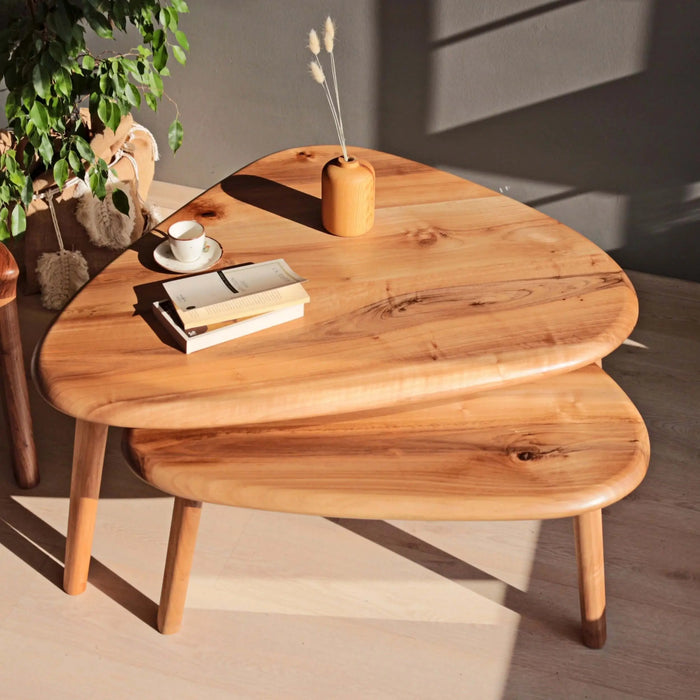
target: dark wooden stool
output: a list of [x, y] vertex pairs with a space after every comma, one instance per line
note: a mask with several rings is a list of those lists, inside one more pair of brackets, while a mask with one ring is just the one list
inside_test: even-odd
[[16, 288], [19, 271], [15, 259], [7, 248], [0, 242], [0, 365], [13, 459], [15, 478], [21, 488], [32, 488], [38, 484], [39, 478], [25, 369], [23, 358], [16, 299]]

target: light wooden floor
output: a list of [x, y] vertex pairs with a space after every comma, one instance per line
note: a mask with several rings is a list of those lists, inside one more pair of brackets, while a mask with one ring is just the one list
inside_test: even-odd
[[[32, 397], [42, 475], [39, 488], [21, 493], [11, 479], [5, 432], [0, 433], [0, 698], [57, 698], [478, 698], [695, 698], [700, 696], [699, 473], [700, 358], [700, 285], [631, 273], [641, 299], [641, 319], [631, 339], [604, 364], [639, 407], [649, 426], [653, 458], [647, 479], [636, 492], [604, 513], [608, 596], [608, 643], [603, 651], [592, 651], [579, 644], [576, 575], [571, 522], [559, 521], [479, 524], [341, 521], [205, 506], [184, 625], [180, 634], [163, 638], [154, 625], [172, 501], [138, 482], [124, 466], [119, 449], [119, 430], [111, 430], [89, 587], [84, 595], [71, 599], [60, 588], [67, 516], [73, 421], [53, 411], [34, 392]], [[20, 309], [27, 355], [51, 319], [35, 297], [24, 297]], [[167, 210], [197, 193], [191, 189], [156, 186], [156, 202]]]

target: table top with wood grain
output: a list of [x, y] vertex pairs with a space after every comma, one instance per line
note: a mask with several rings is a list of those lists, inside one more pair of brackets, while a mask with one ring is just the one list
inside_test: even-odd
[[595, 362], [615, 349], [630, 333], [637, 319], [637, 297], [626, 275], [608, 255], [585, 237], [537, 210], [462, 178], [397, 156], [357, 147], [351, 153], [372, 163], [376, 172], [376, 212], [374, 229], [359, 238], [338, 238], [323, 231], [320, 214], [320, 180], [323, 164], [337, 154], [337, 146], [316, 146], [287, 150], [259, 159], [203, 193], [157, 227], [163, 231], [176, 220], [197, 219], [225, 250], [217, 267], [282, 258], [308, 281], [304, 285], [311, 298], [303, 318], [187, 356], [176, 349], [150, 314], [151, 301], [166, 298], [161, 283], [176, 276], [158, 267], [151, 255], [163, 238], [157, 232], [144, 236], [83, 288], [55, 321], [35, 354], [34, 375], [43, 396], [59, 410], [91, 423], [132, 427], [195, 428], [291, 420], [445, 400], [472, 392], [568, 371]]

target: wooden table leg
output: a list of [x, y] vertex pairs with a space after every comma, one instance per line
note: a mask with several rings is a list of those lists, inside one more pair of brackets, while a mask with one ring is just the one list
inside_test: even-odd
[[81, 594], [86, 588], [101, 480], [108, 429], [107, 425], [93, 423], [78, 419], [76, 423], [70, 494], [70, 504], [66, 547], [64, 577], [64, 590], [71, 595]]
[[202, 502], [175, 497], [165, 568], [158, 614], [158, 630], [165, 635], [177, 632], [181, 627], [187, 591], [201, 513]]
[[602, 512], [600, 509], [575, 516], [574, 521], [582, 627], [583, 644], [591, 648], [601, 648], [606, 642], [606, 622], [605, 611], [606, 607], [602, 523]]
[[13, 452], [13, 464], [16, 481], [21, 488], [32, 488], [38, 484], [39, 478], [27, 383], [22, 352], [17, 306], [14, 299], [0, 306], [0, 364], [6, 400], [5, 402], [10, 433], [10, 440]]

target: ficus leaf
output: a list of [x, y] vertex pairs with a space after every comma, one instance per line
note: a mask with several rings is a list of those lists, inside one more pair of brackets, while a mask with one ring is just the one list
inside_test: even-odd
[[175, 33], [175, 37], [178, 43], [185, 51], [189, 51], [190, 49], [189, 43], [187, 38], [184, 32], [178, 29]]
[[112, 103], [112, 107], [109, 119], [107, 122], [107, 126], [115, 132], [119, 126], [122, 117], [122, 113], [120, 107], [118, 103]]
[[9, 93], [6, 98], [5, 107], [5, 113], [6, 117], [10, 122], [15, 117], [16, 113], [19, 108], [19, 104], [16, 95], [13, 93]]
[[109, 73], [103, 72], [100, 76], [99, 81], [99, 85], [101, 93], [106, 93], [109, 85], [110, 79]]
[[[57, 184], [64, 186], [73, 173], [87, 177], [92, 190], [99, 196], [105, 196], [109, 168], [102, 160], [97, 161], [85, 137], [87, 132], [79, 123], [77, 109], [89, 95], [89, 107], [96, 129], [102, 124], [116, 131], [124, 114], [145, 104], [156, 111], [164, 94], [163, 82], [175, 61], [185, 64], [190, 47], [186, 34], [179, 29], [180, 14], [190, 11], [184, 0], [26, 0], [13, 0], [13, 4], [30, 6], [22, 18], [0, 27], [0, 80], [8, 125], [23, 144], [22, 157], [10, 151], [0, 154], [0, 211], [4, 211], [5, 228], [21, 228], [21, 219], [33, 195], [31, 171], [39, 162], [52, 172]], [[118, 50], [100, 53], [98, 58], [90, 54], [86, 42], [86, 33], [107, 37], [126, 30], [127, 24], [134, 25], [142, 41], [124, 54]], [[168, 129], [168, 141], [172, 151], [177, 151], [183, 143], [183, 129], [176, 110], [176, 118]], [[122, 194], [115, 194], [115, 206], [125, 209]], [[0, 0], [2, 7], [9, 0]]]
[[154, 51], [158, 49], [165, 45], [165, 31], [162, 29], [157, 29], [153, 34], [152, 43]]
[[154, 67], [157, 71], [161, 71], [165, 67], [167, 63], [168, 55], [167, 46], [163, 45], [158, 48], [154, 53], [153, 62]]
[[158, 103], [157, 98], [150, 92], [146, 92], [144, 96], [147, 104], [153, 112], [157, 111]]
[[100, 98], [98, 104], [97, 113], [99, 117], [103, 124], [108, 125], [111, 118], [112, 112], [112, 102], [104, 98]]
[[149, 79], [149, 85], [153, 93], [157, 98], [161, 98], [163, 94], [163, 81], [159, 73], [155, 72], [151, 72]]
[[40, 145], [38, 150], [41, 157], [46, 167], [50, 167], [54, 155], [54, 151], [52, 142], [47, 134], [43, 134], [41, 140]]
[[72, 83], [69, 71], [65, 68], [61, 67], [55, 74], [55, 83], [57, 91], [61, 93], [65, 97], [70, 99], [72, 92]]
[[83, 26], [79, 23], [72, 24], [71, 33], [71, 49], [74, 51], [85, 48], [84, 30]]
[[25, 108], [30, 109], [32, 104], [36, 99], [36, 92], [30, 84], [24, 84], [21, 89], [21, 101]]
[[[68, 61], [68, 57], [65, 50], [65, 46], [60, 42], [55, 41], [50, 43], [48, 47], [49, 53], [54, 60], [58, 65], [67, 65]], [[67, 32], [70, 33], [70, 30]]]
[[30, 118], [36, 127], [43, 131], [47, 130], [49, 123], [49, 117], [47, 109], [42, 103], [37, 100], [32, 106], [29, 113]]
[[171, 47], [172, 51], [175, 58], [179, 63], [183, 65], [186, 63], [187, 57], [185, 52], [180, 46], [174, 45]]
[[98, 167], [91, 169], [89, 178], [91, 189], [96, 197], [102, 200], [106, 195], [106, 181], [107, 177], [106, 172], [106, 165], [103, 160], [100, 160]]
[[57, 33], [60, 37], [70, 35], [72, 27], [64, 5], [58, 2], [53, 16]]
[[24, 184], [21, 190], [20, 198], [22, 203], [27, 207], [29, 206], [33, 198], [33, 190], [32, 181], [30, 177], [26, 176]]
[[20, 190], [25, 187], [26, 183], [27, 177], [23, 172], [21, 172], [15, 160], [10, 160], [7, 165], [12, 167], [8, 167], [8, 170], [10, 182], [14, 184]]
[[63, 188], [68, 178], [69, 174], [69, 167], [67, 161], [64, 159], [59, 159], [54, 165], [53, 169], [53, 173], [55, 181], [59, 188]]
[[174, 154], [179, 149], [182, 144], [183, 138], [183, 129], [182, 125], [178, 119], [175, 119], [171, 124], [168, 131], [168, 143]]
[[96, 12], [94, 8], [92, 11], [85, 10], [85, 16], [90, 26], [99, 37], [109, 39], [113, 38], [111, 27], [107, 18], [102, 14], [102, 10], [98, 7]]
[[89, 163], [93, 162], [95, 157], [91, 147], [87, 141], [80, 136], [76, 135], [74, 138], [75, 147], [81, 157]]
[[50, 93], [51, 78], [47, 71], [41, 64], [37, 64], [34, 68], [32, 74], [32, 80], [35, 91], [39, 96], [46, 98]]
[[26, 229], [26, 214], [23, 206], [18, 204], [12, 209], [11, 220], [11, 230], [13, 235], [17, 235], [24, 232]]
[[141, 97], [139, 92], [137, 88], [131, 83], [127, 83], [124, 90], [126, 96], [128, 101], [132, 106], [137, 108], [140, 107], [141, 101]]
[[71, 168], [75, 174], [79, 175], [83, 169], [82, 161], [78, 154], [72, 149], [68, 154], [68, 161]]
[[130, 206], [129, 204], [129, 200], [125, 192], [118, 188], [115, 188], [112, 193], [112, 200], [115, 207], [118, 211], [127, 216], [129, 215]]

